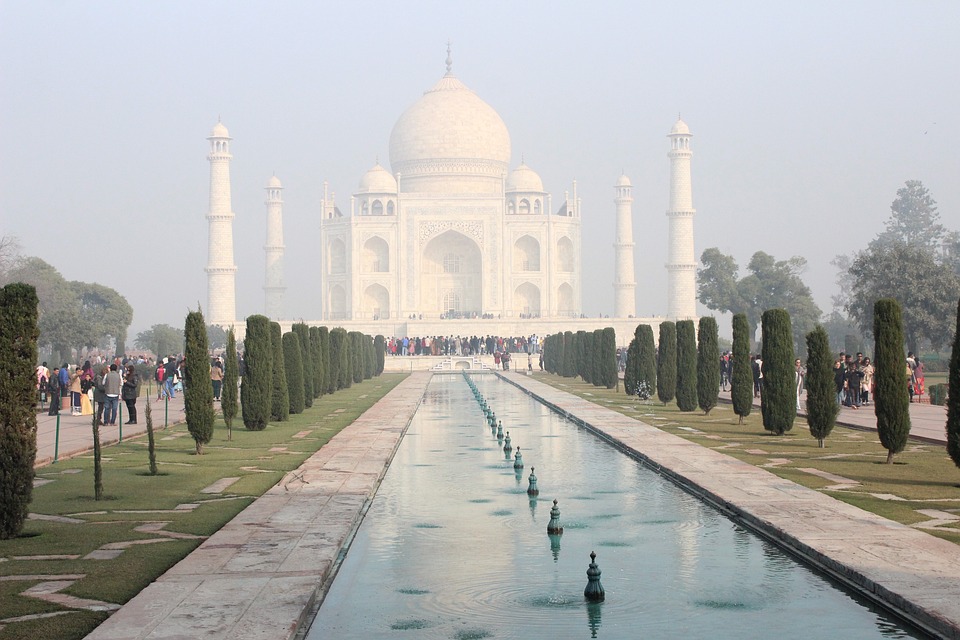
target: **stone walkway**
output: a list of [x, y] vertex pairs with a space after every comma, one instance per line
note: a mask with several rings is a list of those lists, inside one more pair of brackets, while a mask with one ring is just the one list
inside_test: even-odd
[[92, 640], [227, 639], [233, 640], [290, 638], [311, 613], [319, 592], [326, 587], [335, 567], [362, 518], [423, 395], [431, 375], [427, 373], [414, 373], [325, 445], [307, 461], [114, 614], [87, 637]]
[[767, 471], [673, 435], [525, 376], [512, 373], [502, 377], [624, 450], [754, 530], [787, 547], [835, 577], [898, 612], [902, 616], [942, 637], [960, 639], [960, 555], [956, 544], [872, 514], [810, 489], [780, 478]]

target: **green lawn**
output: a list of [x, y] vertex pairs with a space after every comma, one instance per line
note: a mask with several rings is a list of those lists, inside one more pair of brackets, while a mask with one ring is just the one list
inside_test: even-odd
[[[204, 455], [198, 457], [185, 423], [155, 432], [160, 475], [148, 476], [146, 436], [103, 449], [104, 500], [93, 500], [93, 456], [81, 456], [37, 470], [37, 481], [51, 481], [34, 489], [31, 513], [67, 518], [63, 520], [29, 520], [21, 537], [0, 542], [0, 639], [81, 639], [108, 615], [104, 613], [62, 606], [22, 594], [28, 589], [56, 579], [50, 576], [83, 576], [62, 579], [71, 583], [56, 593], [122, 605], [199, 545], [205, 536], [213, 534], [255, 499], [283, 478], [406, 377], [406, 374], [386, 374], [314, 401], [313, 407], [283, 423], [271, 423], [265, 431], [249, 432], [235, 419], [231, 442], [220, 416], [213, 440], [204, 447]], [[205, 494], [200, 491], [223, 478], [241, 478], [221, 494]], [[126, 547], [113, 559], [83, 559], [89, 553], [118, 545]], [[184, 540], [163, 535], [148, 528], [162, 526], [162, 531], [188, 535]], [[39, 616], [25, 621], [9, 621], [19, 616]], [[148, 540], [161, 541], [142, 544], [124, 544]], [[64, 556], [44, 560], [35, 556]], [[17, 576], [32, 576], [25, 580], [10, 579]]]
[[[536, 379], [689, 440], [757, 466], [762, 466], [775, 474], [887, 518], [906, 524], [928, 521], [932, 518], [917, 510], [935, 510], [960, 515], [960, 470], [953, 463], [942, 445], [910, 442], [904, 452], [896, 456], [892, 465], [884, 464], [887, 452], [880, 444], [876, 434], [837, 426], [827, 440], [822, 450], [811, 435], [804, 419], [798, 417], [792, 430], [783, 436], [775, 436], [764, 430], [757, 407], [741, 426], [730, 405], [721, 404], [705, 417], [701, 411], [681, 413], [674, 403], [663, 406], [655, 400], [646, 405], [620, 392], [592, 386], [581, 381], [545, 374], [537, 374]], [[960, 520], [934, 529], [922, 529], [960, 545]], [[848, 486], [836, 489], [837, 483], [800, 469], [814, 469], [827, 472], [851, 481]]]

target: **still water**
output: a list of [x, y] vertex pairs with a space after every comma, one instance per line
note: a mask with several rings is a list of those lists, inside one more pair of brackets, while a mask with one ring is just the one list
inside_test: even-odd
[[[513, 457], [504, 453], [462, 375], [435, 375], [375, 499], [306, 638], [313, 640], [340, 638], [606, 638], [905, 638], [922, 636], [836, 586], [643, 466], [490, 374], [472, 377], [521, 453], [525, 468], [515, 472]], [[606, 599], [600, 604], [588, 604], [583, 597], [591, 551], [596, 552]], [[546, 534], [553, 499], [558, 499], [564, 535], [552, 538]], [[526, 495], [532, 466], [541, 492], [535, 499]]]

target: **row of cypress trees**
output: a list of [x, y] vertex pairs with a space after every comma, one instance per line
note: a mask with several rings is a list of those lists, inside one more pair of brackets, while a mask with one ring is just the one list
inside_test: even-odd
[[612, 326], [590, 332], [581, 330], [574, 333], [570, 331], [556, 333], [545, 337], [542, 342], [544, 369], [550, 373], [567, 377], [579, 376], [586, 382], [611, 389], [618, 385], [618, 365], [616, 351], [616, 334]]

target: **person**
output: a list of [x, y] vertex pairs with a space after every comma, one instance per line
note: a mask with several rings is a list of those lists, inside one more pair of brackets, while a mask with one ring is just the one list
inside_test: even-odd
[[841, 357], [835, 360], [833, 367], [834, 379], [837, 396], [837, 404], [842, 405], [844, 400], [845, 380], [845, 370], [843, 362], [842, 353]]
[[70, 373], [68, 364], [65, 362], [59, 370], [59, 384], [61, 396], [61, 403], [65, 398], [69, 398]]
[[211, 366], [211, 382], [213, 390], [214, 400], [219, 402], [222, 388], [223, 372], [219, 358], [214, 360]]
[[763, 376], [762, 371], [762, 361], [761, 356], [757, 355], [752, 357], [752, 370], [754, 382], [754, 390], [755, 398], [760, 397], [762, 389], [762, 380]]
[[126, 373], [123, 380], [121, 392], [121, 396], [127, 408], [128, 414], [128, 419], [126, 424], [137, 424], [137, 415], [136, 402], [139, 395], [140, 387], [140, 378], [133, 364], [128, 364], [126, 368]]
[[173, 357], [165, 358], [164, 377], [164, 391], [169, 399], [175, 399], [175, 379], [177, 376], [177, 367]]
[[796, 401], [796, 409], [799, 414], [801, 410], [800, 398], [804, 387], [805, 369], [802, 365], [801, 361], [798, 357], [795, 361], [795, 379]]
[[862, 373], [857, 367], [855, 361], [851, 358], [848, 363], [844, 376], [846, 393], [845, 405], [855, 409], [860, 409], [860, 392]]
[[109, 370], [107, 366], [103, 365], [94, 380], [94, 401], [96, 405], [97, 420], [98, 424], [103, 424], [103, 418], [106, 399], [104, 392], [104, 380]]
[[502, 367], [504, 371], [509, 371], [509, 365], [511, 357], [509, 351], [505, 351], [501, 356]]
[[75, 367], [73, 374], [69, 374], [68, 390], [69, 389], [71, 400], [71, 415], [81, 415], [81, 383], [82, 371], [79, 367]]
[[117, 416], [120, 393], [122, 384], [122, 380], [116, 364], [112, 363], [108, 372], [104, 378], [104, 393], [105, 397], [104, 410], [104, 424], [108, 426], [115, 426], [117, 422]]
[[50, 403], [48, 413], [49, 416], [54, 416], [59, 413], [61, 405], [60, 399], [61, 395], [60, 387], [59, 368], [55, 368], [52, 375], [47, 379], [47, 395]]
[[164, 385], [165, 374], [166, 358], [163, 358], [158, 366], [156, 370], [156, 378], [158, 389], [157, 401], [159, 402], [163, 397], [165, 392]]
[[870, 395], [873, 385], [874, 368], [869, 358], [865, 358], [863, 369], [862, 367], [863, 378], [861, 382], [861, 403], [865, 406], [869, 406]]
[[495, 368], [499, 370], [502, 358], [502, 357], [499, 351], [499, 350], [494, 352], [494, 356]]
[[39, 393], [41, 404], [41, 409], [45, 398], [47, 395], [47, 383], [50, 376], [50, 372], [45, 361], [42, 364], [37, 366], [36, 371], [36, 388]]
[[925, 382], [924, 367], [919, 357], [915, 358], [915, 366], [913, 371], [914, 387], [914, 391], [917, 396], [917, 401], [922, 403], [922, 397], [925, 390]]

